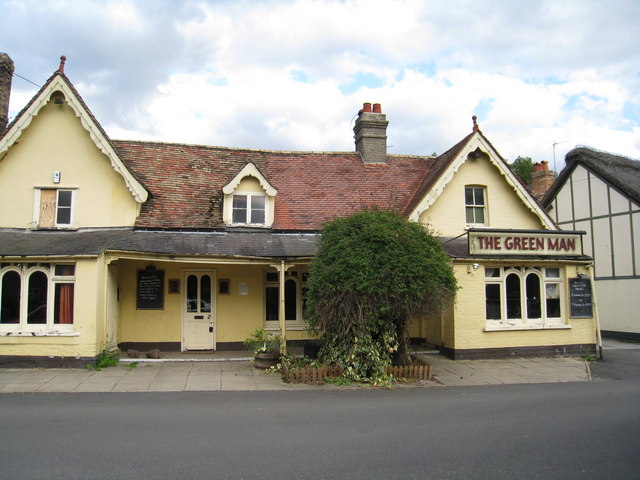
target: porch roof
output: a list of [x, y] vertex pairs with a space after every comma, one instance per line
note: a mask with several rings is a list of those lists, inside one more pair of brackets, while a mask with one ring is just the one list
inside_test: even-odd
[[0, 257], [41, 256], [88, 256], [97, 255], [110, 251], [178, 256], [211, 256], [257, 258], [302, 258], [313, 257], [316, 253], [319, 234], [300, 234], [278, 233], [266, 231], [210, 231], [206, 232], [137, 230], [127, 229], [100, 229], [69, 231], [39, 231], [8, 229], [0, 230]]

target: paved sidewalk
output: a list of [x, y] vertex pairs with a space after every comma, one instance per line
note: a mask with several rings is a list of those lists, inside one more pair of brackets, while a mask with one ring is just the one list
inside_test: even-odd
[[573, 382], [591, 381], [588, 364], [584, 359], [571, 357], [547, 358], [521, 358], [494, 360], [461, 360], [453, 361], [439, 355], [427, 356], [428, 362], [432, 365], [434, 373], [434, 380], [445, 386], [464, 385], [486, 385]]
[[[269, 374], [254, 368], [251, 362], [239, 359], [229, 361], [169, 362], [141, 362], [133, 367], [125, 364], [96, 371], [76, 369], [0, 369], [0, 393], [47, 392], [114, 392], [260, 390], [307, 390], [352, 388], [326, 384], [321, 386], [283, 383], [278, 374]], [[434, 380], [401, 385], [422, 387], [437, 386], [478, 385], [571, 382], [590, 381], [588, 363], [579, 358], [547, 358], [492, 360], [464, 360], [452, 361], [438, 354], [425, 355], [428, 362], [433, 366]]]

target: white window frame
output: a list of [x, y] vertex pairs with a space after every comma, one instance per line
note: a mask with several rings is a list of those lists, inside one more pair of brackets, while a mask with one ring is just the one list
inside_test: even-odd
[[[526, 266], [485, 266], [485, 331], [498, 330], [540, 329], [555, 328], [572, 328], [566, 323], [567, 315], [567, 308], [564, 293], [564, 282], [561, 268], [557, 267]], [[529, 275], [535, 275], [539, 278], [540, 290], [540, 318], [528, 318], [527, 313], [527, 301], [526, 280]], [[508, 318], [507, 305], [507, 277], [513, 274], [518, 278], [520, 289], [520, 318]], [[500, 319], [495, 319], [486, 318], [487, 303], [486, 292], [487, 285], [498, 285], [500, 289]], [[547, 306], [547, 300], [554, 297], [547, 297], [547, 287], [552, 285], [559, 300], [560, 312], [560, 317], [552, 317], [548, 315]], [[500, 272], [498, 276], [487, 276], [489, 269]], [[551, 276], [552, 272], [558, 275]]]
[[[235, 191], [231, 197], [231, 225], [236, 226], [252, 226], [263, 227], [273, 222], [269, 222], [269, 198], [263, 193], [240, 191]], [[235, 208], [233, 207], [233, 203], [236, 196], [245, 196], [247, 200], [246, 213], [247, 222], [234, 222], [233, 220]], [[254, 198], [264, 198], [264, 222], [258, 223], [251, 222], [253, 208], [252, 203]]]
[[[55, 187], [44, 186], [40, 187], [36, 187], [35, 192], [33, 216], [33, 225], [38, 229], [75, 229], [76, 217], [77, 187]], [[42, 190], [52, 190], [56, 191], [56, 198], [54, 223], [53, 227], [40, 227], [40, 219], [42, 195]], [[60, 192], [71, 192], [70, 221], [69, 223], [58, 223], [59, 205], [59, 198]]]
[[[62, 334], [75, 332], [75, 326], [76, 320], [74, 311], [74, 322], [70, 324], [54, 324], [55, 314], [55, 289], [57, 284], [76, 284], [76, 276], [55, 276], [55, 267], [59, 265], [77, 265], [70, 262], [52, 264], [18, 264], [0, 265], [0, 304], [1, 306], [3, 292], [2, 283], [5, 274], [9, 272], [16, 272], [20, 277], [20, 319], [19, 323], [0, 324], [0, 334], [8, 335], [33, 334]], [[46, 303], [47, 309], [46, 322], [41, 324], [28, 324], [29, 279], [34, 272], [43, 272], [47, 279], [47, 294]], [[75, 289], [74, 287], [74, 309], [75, 311]]]
[[[304, 318], [304, 306], [305, 302], [304, 295], [307, 288], [307, 284], [308, 272], [298, 269], [296, 270], [288, 270], [285, 276], [285, 282], [292, 280], [296, 283], [296, 319], [292, 320], [285, 319], [287, 330], [303, 330], [308, 327], [308, 323]], [[263, 316], [265, 329], [270, 330], [280, 330], [279, 320], [266, 320], [267, 316], [267, 288], [280, 288], [279, 280], [268, 281], [268, 274], [276, 274], [278, 273], [268, 269], [264, 274], [264, 312]]]
[[[464, 190], [464, 207], [465, 224], [468, 226], [489, 226], [488, 196], [487, 186], [482, 185], [465, 185]], [[484, 222], [468, 222], [467, 217], [467, 208], [471, 208], [476, 209], [482, 208], [484, 217]], [[484, 203], [481, 205], [475, 203], [475, 190], [482, 190], [483, 194], [483, 199]], [[468, 189], [473, 189], [473, 203], [468, 204], [466, 198]], [[476, 219], [475, 210], [474, 211], [474, 220]]]

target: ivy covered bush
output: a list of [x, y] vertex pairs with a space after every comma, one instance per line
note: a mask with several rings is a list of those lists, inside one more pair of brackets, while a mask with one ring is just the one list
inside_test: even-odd
[[384, 368], [392, 364], [411, 364], [408, 352], [408, 333], [410, 325], [415, 319], [439, 312], [443, 305], [453, 300], [457, 286], [449, 259], [440, 245], [422, 225], [412, 222], [393, 212], [370, 210], [332, 221], [323, 228], [319, 250], [310, 267], [309, 289], [307, 299], [307, 314], [312, 331], [320, 337], [319, 361], [325, 364], [343, 366], [347, 379], [376, 383], [385, 382]]

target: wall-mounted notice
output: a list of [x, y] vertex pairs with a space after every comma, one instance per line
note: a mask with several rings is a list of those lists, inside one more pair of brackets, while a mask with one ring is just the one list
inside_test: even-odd
[[569, 278], [569, 285], [570, 317], [575, 318], [588, 318], [593, 317], [592, 295], [590, 282], [589, 278]]
[[164, 270], [148, 270], [138, 270], [137, 275], [137, 309], [163, 309], [164, 295]]

